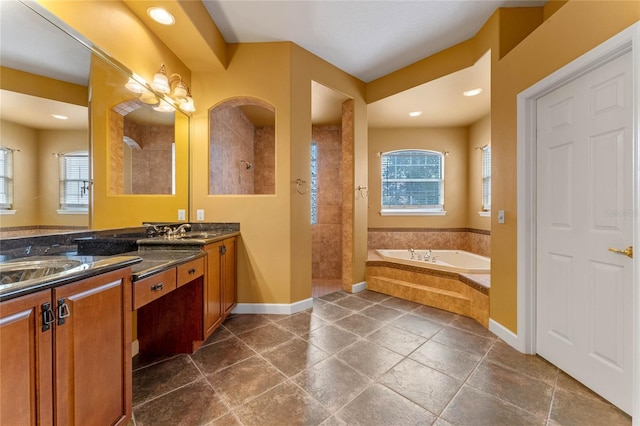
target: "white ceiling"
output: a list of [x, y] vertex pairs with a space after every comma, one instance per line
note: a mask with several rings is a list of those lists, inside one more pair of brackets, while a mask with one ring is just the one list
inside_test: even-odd
[[249, 0], [245, 1], [229, 0], [201, 0], [228, 43], [254, 42], [291, 41], [365, 82], [373, 80], [468, 39], [475, 35], [498, 7], [542, 6], [547, 0]]
[[[227, 0], [201, 0], [228, 43], [291, 41], [365, 82], [369, 82], [473, 37], [498, 7], [519, 7], [542, 6], [548, 0], [269, 0], [247, 1]], [[490, 57], [487, 53], [474, 66], [376, 102], [368, 106], [369, 127], [467, 126], [490, 112]], [[313, 85], [313, 123], [339, 123], [343, 97]], [[483, 88], [483, 94], [470, 98], [462, 96], [462, 92], [477, 87]], [[414, 118], [407, 116], [410, 111], [424, 111], [421, 116]]]

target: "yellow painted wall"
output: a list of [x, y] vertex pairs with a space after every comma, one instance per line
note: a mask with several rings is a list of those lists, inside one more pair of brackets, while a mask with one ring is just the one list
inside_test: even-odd
[[491, 224], [490, 217], [482, 217], [477, 213], [482, 210], [482, 150], [477, 148], [485, 145], [491, 141], [491, 115], [487, 115], [474, 123], [469, 128], [468, 153], [468, 196], [467, 227], [475, 229], [491, 230]]
[[634, 23], [640, 19], [640, 6], [637, 1], [584, 1], [572, 0], [563, 5], [530, 35], [492, 67], [492, 166], [493, 192], [492, 208], [505, 210], [506, 224], [497, 224], [496, 215], [492, 219], [492, 259], [491, 318], [512, 331], [517, 333], [517, 196], [517, 174], [516, 159], [517, 117], [516, 98], [519, 93]]
[[[230, 45], [229, 52], [230, 62], [227, 71], [203, 72], [194, 72], [192, 92], [196, 95], [196, 111], [192, 119], [192, 138], [191, 142], [192, 176], [191, 188], [192, 194], [191, 219], [195, 220], [195, 209], [204, 209], [206, 222], [240, 222], [241, 238], [237, 248], [238, 258], [238, 298], [240, 303], [290, 303], [291, 262], [290, 255], [290, 159], [290, 43], [270, 43], [265, 44], [244, 44]], [[276, 193], [272, 195], [208, 195], [209, 169], [209, 110], [224, 100], [243, 96], [255, 97], [275, 106], [276, 138]]]
[[37, 225], [38, 216], [37, 212], [38, 198], [35, 194], [39, 194], [38, 186], [39, 170], [37, 166], [38, 148], [38, 135], [35, 129], [0, 119], [0, 140], [3, 147], [19, 150], [14, 152], [13, 163], [14, 190], [13, 195], [13, 209], [17, 211], [15, 215], [0, 215], [0, 226], [5, 227], [31, 226]]
[[[468, 129], [464, 127], [452, 127], [449, 128], [369, 128], [368, 160], [369, 164], [369, 176], [368, 183], [369, 191], [368, 228], [467, 228], [468, 168]], [[449, 151], [449, 155], [444, 157], [444, 207], [447, 212], [445, 216], [380, 216], [381, 200], [381, 164], [380, 153], [402, 149], [423, 149], [441, 152]]]

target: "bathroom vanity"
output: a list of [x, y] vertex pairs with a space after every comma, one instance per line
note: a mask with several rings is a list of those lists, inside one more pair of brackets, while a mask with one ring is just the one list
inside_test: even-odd
[[[239, 234], [239, 225], [219, 229], [186, 233], [175, 237], [139, 238], [137, 251], [108, 256], [83, 255], [70, 251], [52, 256], [22, 256], [38, 250], [30, 245], [9, 250], [13, 242], [4, 239], [0, 275], [0, 360], [3, 375], [0, 384], [0, 416], [3, 424], [125, 424], [131, 419], [132, 390], [132, 311], [137, 312], [137, 335], [141, 355], [192, 353], [211, 335], [236, 305], [236, 240]], [[107, 240], [117, 240], [127, 229], [81, 235], [98, 243], [104, 238], [105, 250], [111, 250]], [[54, 245], [48, 236], [46, 249], [70, 250], [79, 247], [70, 244], [74, 239], [62, 234]]]

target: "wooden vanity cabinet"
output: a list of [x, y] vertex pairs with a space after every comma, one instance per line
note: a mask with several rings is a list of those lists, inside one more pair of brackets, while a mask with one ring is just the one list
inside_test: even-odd
[[222, 322], [231, 311], [236, 304], [236, 237], [232, 237], [221, 241], [206, 245], [202, 248], [207, 252], [207, 277], [204, 294], [204, 324], [205, 334], [204, 339], [208, 338]]
[[0, 385], [0, 418], [3, 424], [114, 425], [125, 424], [131, 417], [132, 388], [131, 383], [131, 269], [126, 268], [0, 303], [0, 363], [2, 370]]

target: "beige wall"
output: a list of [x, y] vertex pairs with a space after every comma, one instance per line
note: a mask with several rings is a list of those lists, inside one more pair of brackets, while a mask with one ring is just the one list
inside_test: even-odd
[[59, 197], [59, 160], [55, 154], [79, 151], [87, 151], [88, 147], [87, 143], [88, 135], [86, 130], [39, 130], [2, 120], [0, 133], [3, 146], [18, 150], [14, 154], [13, 162], [14, 182], [14, 208], [17, 214], [0, 216], [0, 226], [4, 227], [43, 226], [88, 226], [88, 214], [70, 215], [61, 215], [56, 212], [60, 208]]
[[0, 226], [5, 227], [30, 226], [38, 225], [38, 196], [40, 192], [38, 186], [39, 179], [38, 156], [38, 134], [37, 130], [11, 122], [0, 120], [0, 139], [3, 147], [15, 149], [13, 157], [13, 175], [14, 179], [13, 202], [13, 208], [17, 214], [0, 216]]
[[489, 114], [472, 124], [469, 129], [468, 156], [468, 200], [467, 227], [475, 229], [491, 230], [491, 222], [490, 217], [482, 217], [478, 214], [482, 209], [482, 149], [477, 149], [491, 142], [491, 115]]
[[[368, 223], [369, 228], [467, 228], [468, 156], [468, 129], [464, 127], [458, 128], [406, 128], [402, 129], [380, 128], [369, 129], [368, 161], [369, 161], [368, 200], [369, 204]], [[404, 149], [421, 149], [450, 153], [444, 157], [444, 208], [447, 212], [445, 216], [381, 216], [381, 182], [380, 153]]]

